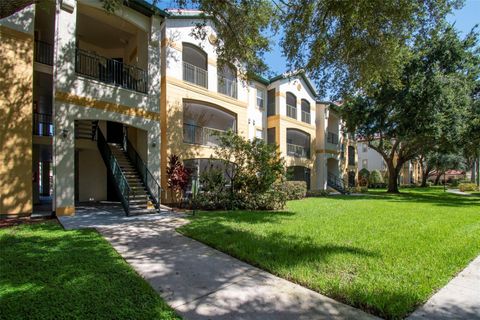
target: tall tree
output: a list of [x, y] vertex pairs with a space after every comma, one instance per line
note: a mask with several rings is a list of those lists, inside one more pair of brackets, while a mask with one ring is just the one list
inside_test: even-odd
[[387, 81], [370, 86], [366, 91], [370, 93], [355, 96], [339, 109], [346, 122], [348, 130], [356, 133], [368, 142], [370, 147], [380, 153], [386, 162], [389, 173], [388, 192], [398, 193], [398, 176], [403, 164], [417, 156], [431, 146], [440, 152], [447, 152], [461, 145], [471, 104], [475, 82], [479, 75], [478, 34], [472, 31], [465, 39], [461, 39], [451, 26], [443, 26], [439, 29], [429, 33], [427, 37], [419, 37], [409, 53], [410, 58], [404, 67], [399, 79], [400, 85]]
[[[280, 44], [292, 69], [304, 69], [318, 83], [321, 90], [334, 89], [338, 92], [347, 92], [351, 89], [365, 87], [369, 83], [396, 79], [401, 72], [407, 45], [415, 34], [428, 32], [454, 8], [458, 8], [463, 4], [463, 0], [425, 0], [421, 1], [399, 0], [344, 1], [332, 0], [235, 0], [171, 0], [180, 8], [196, 8], [204, 12], [205, 22], [199, 24], [196, 34], [200, 37], [206, 36], [204, 26], [208, 19], [214, 24], [218, 34], [218, 49], [219, 61], [238, 62], [246, 67], [247, 75], [262, 73], [268, 70], [262, 56], [270, 49], [270, 40], [272, 33], [280, 32], [283, 36]], [[29, 4], [46, 0], [0, 0], [0, 18], [7, 16]], [[124, 0], [101, 0], [108, 11], [113, 11], [124, 3]], [[152, 8], [158, 4], [159, 0], [152, 0]]]

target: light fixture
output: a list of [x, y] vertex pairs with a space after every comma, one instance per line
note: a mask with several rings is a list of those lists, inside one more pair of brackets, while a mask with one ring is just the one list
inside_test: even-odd
[[156, 142], [154, 142], [156, 141], [152, 142], [151, 146], [154, 148], [156, 147]]
[[61, 134], [62, 137], [65, 138], [67, 137], [69, 130], [67, 129], [62, 129]]

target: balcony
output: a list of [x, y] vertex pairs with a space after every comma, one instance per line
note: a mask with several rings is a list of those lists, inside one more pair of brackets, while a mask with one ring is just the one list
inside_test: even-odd
[[200, 68], [189, 63], [184, 61], [183, 64], [183, 80], [197, 85], [206, 88], [208, 87], [208, 74], [207, 70]]
[[292, 118], [295, 119], [297, 118], [297, 111], [296, 107], [291, 105], [287, 104], [287, 116]]
[[40, 136], [53, 136], [53, 127], [52, 116], [51, 114], [35, 113], [33, 115], [33, 135]]
[[306, 112], [302, 110], [301, 114], [301, 118], [302, 122], [304, 122], [310, 124], [311, 122], [311, 116], [310, 112]]
[[46, 65], [53, 66], [53, 46], [49, 43], [38, 40], [35, 40], [34, 53], [34, 58], [35, 62], [41, 63]]
[[208, 127], [204, 127], [183, 123], [183, 135], [185, 143], [201, 145], [208, 146], [219, 146], [219, 135], [227, 131], [212, 128]]
[[238, 85], [236, 80], [232, 80], [220, 75], [218, 75], [218, 92], [234, 98], [237, 99], [237, 89]]
[[339, 135], [335, 133], [331, 132], [327, 132], [327, 143], [334, 144], [334, 145], [338, 145], [339, 141]]
[[287, 155], [300, 158], [309, 158], [309, 149], [304, 147], [304, 146], [288, 143], [287, 144]]
[[126, 64], [122, 62], [104, 57], [88, 51], [77, 48], [76, 53], [75, 70], [77, 74], [88, 77], [101, 82], [121, 87], [125, 89], [131, 90], [143, 93], [147, 93], [148, 75], [146, 71], [137, 67]]

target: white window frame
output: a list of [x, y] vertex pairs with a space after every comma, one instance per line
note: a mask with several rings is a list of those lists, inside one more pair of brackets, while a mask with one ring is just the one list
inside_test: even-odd
[[[265, 90], [261, 88], [257, 87], [256, 90], [256, 105], [258, 109], [264, 110], [266, 105], [266, 90]], [[262, 102], [262, 106], [259, 106], [258, 102], [259, 98], [259, 92], [263, 93], [261, 98], [263, 103]]]

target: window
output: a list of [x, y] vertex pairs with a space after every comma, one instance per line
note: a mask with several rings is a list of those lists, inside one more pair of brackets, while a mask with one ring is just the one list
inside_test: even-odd
[[236, 70], [233, 66], [229, 66], [225, 65], [223, 69], [219, 69], [217, 77], [218, 79], [218, 92], [229, 96], [237, 99], [237, 74]]
[[271, 116], [276, 114], [276, 101], [275, 103], [276, 95], [276, 90], [274, 89], [272, 89], [268, 91], [267, 96], [267, 116]]
[[262, 88], [257, 88], [257, 97], [256, 95], [257, 102], [257, 106], [259, 109], [263, 109], [265, 105], [265, 90], [261, 89]]
[[276, 132], [275, 127], [273, 128], [268, 128], [267, 131], [267, 144], [276, 144]]
[[256, 135], [255, 133], [256, 138], [264, 140], [263, 139], [263, 130], [261, 129], [256, 129]]
[[287, 92], [286, 96], [286, 100], [287, 116], [292, 118], [297, 119], [297, 109], [296, 104], [297, 106], [297, 100], [295, 95], [289, 92]]
[[210, 170], [218, 170], [224, 173], [224, 177], [228, 185], [228, 173], [231, 169], [231, 164], [226, 164], [222, 160], [206, 158], [198, 158], [192, 159], [184, 160], [184, 166], [190, 170], [191, 174], [189, 178], [189, 182], [186, 189], [186, 193], [187, 197], [191, 196], [192, 184], [194, 180], [196, 182], [200, 190], [202, 189], [202, 185], [200, 183], [200, 176], [204, 173]]
[[368, 169], [368, 159], [363, 159], [362, 162], [362, 169]]
[[310, 108], [310, 104], [307, 100], [303, 99], [301, 101], [301, 121], [309, 124], [311, 123]]
[[350, 166], [354, 166], [355, 164], [355, 148], [352, 146], [348, 146], [348, 165]]
[[363, 143], [362, 146], [362, 152], [367, 152], [368, 151], [368, 147], [366, 143]]
[[182, 53], [183, 67], [183, 80], [203, 87], [207, 88], [208, 84], [208, 76], [207, 67], [208, 63], [207, 58], [207, 54], [202, 50], [200, 48], [188, 43], [183, 43]]

